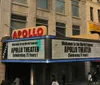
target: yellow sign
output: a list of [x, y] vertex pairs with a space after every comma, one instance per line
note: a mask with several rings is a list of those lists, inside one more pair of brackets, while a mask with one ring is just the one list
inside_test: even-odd
[[90, 23], [89, 24], [89, 31], [96, 32], [100, 32], [100, 24]]

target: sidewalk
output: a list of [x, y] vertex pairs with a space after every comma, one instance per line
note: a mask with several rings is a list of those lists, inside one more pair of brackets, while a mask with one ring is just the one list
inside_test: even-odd
[[[74, 85], [88, 85], [88, 82], [80, 82], [76, 84], [71, 84]], [[99, 79], [98, 84], [93, 84], [93, 82], [91, 82], [91, 85], [100, 85], [100, 81]]]

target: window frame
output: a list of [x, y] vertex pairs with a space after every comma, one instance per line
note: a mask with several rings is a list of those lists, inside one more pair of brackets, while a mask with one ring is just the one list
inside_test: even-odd
[[90, 7], [90, 20], [93, 21], [94, 21], [93, 12], [93, 7]]
[[[73, 37], [75, 35], [80, 35], [80, 26], [78, 25], [72, 25], [72, 33]], [[79, 34], [75, 34], [74, 31], [79, 31]], [[77, 27], [78, 27], [78, 28], [77, 29]]]
[[37, 9], [46, 10], [50, 10], [50, 0], [48, 0], [48, 4], [46, 5], [49, 7], [45, 8], [42, 8], [37, 6], [37, 0], [36, 1], [36, 7]]
[[[56, 8], [56, 13], [65, 14], [65, 4], [65, 0], [61, 1], [63, 0], [56, 0], [56, 4], [57, 2], [58, 1], [64, 3], [64, 11], [63, 9], [64, 12], [62, 13], [57, 11], [57, 6]], [[58, 4], [55, 5], [56, 7], [57, 5]]]
[[[48, 35], [48, 20], [45, 19], [36, 18], [36, 26], [37, 26], [37, 24], [39, 24], [39, 26], [46, 26], [47, 27], [47, 35]], [[42, 21], [42, 20], [45, 21], [42, 23], [42, 22], [38, 22], [37, 20], [41, 20]], [[45, 23], [44, 23], [45, 22]]]
[[[13, 26], [12, 25], [13, 20], [14, 22], [18, 22], [25, 23], [25, 27], [26, 27], [26, 23], [27, 23], [26, 19], [27, 17], [22, 15], [12, 14], [11, 15], [11, 19], [10, 30], [10, 34], [11, 36], [12, 31], [18, 28], [11, 27]], [[13, 17], [13, 16], [24, 17], [26, 18], [24, 19], [22, 19], [18, 18], [18, 19]], [[19, 29], [20, 29], [20, 28], [19, 27]]]
[[[72, 16], [74, 17], [79, 17], [79, 0], [71, 0], [72, 2]], [[78, 11], [77, 15], [78, 14], [77, 16], [75, 15], [73, 15], [73, 6], [76, 7], [77, 7]], [[78, 2], [78, 5], [73, 4], [73, 2]]]
[[98, 22], [100, 22], [100, 9], [98, 9]]
[[[58, 37], [66, 37], [66, 24], [61, 22], [56, 22], [56, 35]], [[64, 30], [64, 34], [59, 32], [58, 30], [57, 32], [57, 29], [63, 29]], [[60, 24], [60, 25], [59, 26], [59, 24]], [[57, 35], [58, 33], [58, 36]], [[59, 35], [60, 33], [60, 36]]]
[[[41, 25], [44, 26], [48, 27], [48, 20], [45, 19], [40, 19], [40, 18], [38, 18], [36, 19], [36, 24], [40, 24], [40, 27]], [[43, 23], [42, 22], [39, 22], [37, 20], [45, 21], [43, 22]], [[41, 24], [44, 24], [44, 25]], [[45, 22], [45, 23], [44, 22]]]
[[26, 4], [24, 3], [22, 3], [12, 0], [12, 3], [20, 5], [25, 6], [27, 7], [28, 5], [28, 1], [26, 0]]

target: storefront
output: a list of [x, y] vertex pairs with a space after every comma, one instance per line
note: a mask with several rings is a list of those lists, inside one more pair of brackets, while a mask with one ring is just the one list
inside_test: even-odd
[[[100, 47], [100, 41], [95, 40], [83, 39], [70, 38], [68, 37], [64, 38], [60, 38], [53, 36], [40, 36], [28, 38], [22, 38], [20, 31], [17, 37], [16, 33], [18, 32], [16, 32], [13, 37], [14, 39], [8, 40], [4, 40], [3, 42], [4, 46], [2, 60], [2, 64], [3, 62], [6, 66], [6, 74], [5, 78], [9, 80], [11, 79], [14, 80], [16, 76], [19, 76], [25, 85], [45, 85], [50, 84], [50, 83], [52, 79], [52, 75], [54, 75], [56, 76], [59, 83], [62, 84], [63, 81], [65, 81], [65, 83], [69, 83], [78, 82], [86, 79], [85, 78], [85, 77], [88, 72], [87, 70], [86, 72], [86, 67], [85, 62], [91, 61], [100, 60], [100, 51], [99, 53]], [[24, 34], [26, 36], [27, 33], [25, 31], [22, 35]], [[15, 39], [16, 38], [20, 38], [21, 39]], [[64, 78], [62, 77], [65, 76]], [[39, 33], [41, 33], [40, 31]]]

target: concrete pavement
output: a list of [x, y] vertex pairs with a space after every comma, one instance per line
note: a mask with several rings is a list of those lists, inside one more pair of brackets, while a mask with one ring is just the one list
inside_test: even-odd
[[87, 84], [89, 83], [85, 81], [86, 82], [81, 82], [74, 84], [71, 85], [100, 85], [100, 81], [97, 82], [99, 83], [94, 84], [92, 81], [91, 84]]

